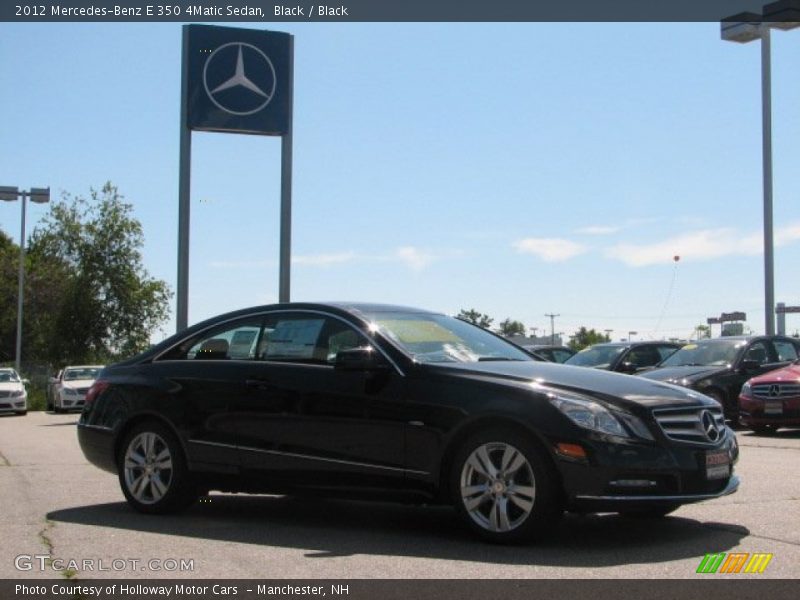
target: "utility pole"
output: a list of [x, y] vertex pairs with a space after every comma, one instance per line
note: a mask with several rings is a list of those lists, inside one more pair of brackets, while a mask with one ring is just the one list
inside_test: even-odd
[[559, 315], [561, 314], [546, 314], [543, 316], [549, 317], [551, 321], [551, 344], [555, 346], [554, 318], [561, 316]]

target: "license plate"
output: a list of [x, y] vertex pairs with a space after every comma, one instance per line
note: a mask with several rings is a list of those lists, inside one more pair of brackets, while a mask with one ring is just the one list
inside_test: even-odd
[[782, 401], [778, 400], [779, 401], [765, 401], [764, 414], [771, 415], [783, 415], [783, 405]]
[[727, 478], [730, 474], [730, 458], [727, 451], [706, 452], [706, 478], [710, 480]]

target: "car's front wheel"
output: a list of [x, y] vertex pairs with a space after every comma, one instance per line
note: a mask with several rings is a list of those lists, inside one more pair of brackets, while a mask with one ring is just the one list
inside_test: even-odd
[[143, 423], [133, 428], [124, 438], [118, 460], [119, 477], [122, 490], [128, 502], [137, 510], [144, 513], [160, 514], [178, 511], [189, 506], [198, 498], [198, 491], [187, 468], [183, 451], [176, 437], [165, 425], [154, 421]]
[[472, 436], [457, 450], [451, 473], [451, 488], [456, 509], [469, 527], [481, 537], [492, 542], [509, 543], [525, 541], [544, 534], [553, 527], [563, 512], [554, 469], [536, 446], [524, 435], [514, 430], [496, 429]]

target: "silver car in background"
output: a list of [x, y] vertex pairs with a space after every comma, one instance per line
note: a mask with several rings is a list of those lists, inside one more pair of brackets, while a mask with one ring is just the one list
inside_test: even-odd
[[86, 365], [82, 366], [67, 366], [56, 377], [51, 379], [48, 391], [48, 410], [58, 413], [73, 410], [81, 410], [85, 402], [86, 393], [93, 383], [104, 366], [100, 365]]
[[27, 395], [24, 382], [13, 368], [0, 368], [0, 414], [9, 413], [13, 413], [24, 416], [27, 412]]

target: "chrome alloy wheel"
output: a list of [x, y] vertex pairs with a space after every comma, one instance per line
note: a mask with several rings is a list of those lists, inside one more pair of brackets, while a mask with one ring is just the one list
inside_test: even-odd
[[145, 431], [135, 436], [128, 445], [124, 458], [124, 478], [127, 489], [135, 499], [143, 504], [153, 504], [159, 502], [169, 490], [172, 481], [173, 471], [172, 457], [168, 445], [159, 435], [151, 431]]
[[527, 519], [534, 507], [536, 492], [535, 478], [530, 464], [522, 452], [508, 444], [500, 442], [489, 442], [478, 447], [472, 452], [464, 463], [460, 479], [460, 494], [465, 509], [474, 522], [487, 531], [496, 532], [506, 532], [515, 529]]

